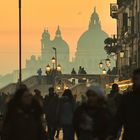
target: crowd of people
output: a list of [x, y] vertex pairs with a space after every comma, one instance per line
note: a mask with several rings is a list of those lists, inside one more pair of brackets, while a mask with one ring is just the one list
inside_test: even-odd
[[96, 84], [90, 86], [85, 94], [84, 101], [76, 103], [76, 97], [69, 88], [65, 90], [61, 97], [58, 96], [53, 87], [49, 88], [49, 94], [44, 97], [44, 99], [41, 95], [41, 91], [37, 89], [34, 90], [34, 94], [32, 94], [26, 85], [19, 85], [14, 95], [9, 98], [3, 94], [0, 95], [0, 138], [2, 140], [50, 140], [59, 139], [59, 134], [62, 129], [63, 135], [63, 140], [119, 140], [123, 132], [122, 140], [139, 140], [140, 138], [139, 134], [140, 128], [140, 69], [136, 69], [133, 74], [132, 81], [133, 79], [133, 87], [131, 91], [128, 91], [124, 94], [120, 94], [119, 86], [116, 84], [112, 84], [112, 89], [108, 95], [105, 94], [105, 91], [100, 85]]

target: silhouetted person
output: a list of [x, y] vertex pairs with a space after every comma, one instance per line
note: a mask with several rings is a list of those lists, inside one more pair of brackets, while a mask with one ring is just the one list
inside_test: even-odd
[[82, 68], [83, 67], [79, 66], [78, 74], [82, 74]]
[[54, 91], [54, 88], [52, 87], [50, 88], [49, 89], [49, 95], [46, 101], [47, 101], [45, 104], [45, 112], [48, 126], [48, 130], [49, 140], [54, 140], [55, 133], [57, 129], [58, 123], [58, 112], [57, 114], [58, 110], [58, 104], [59, 100], [58, 97]]
[[117, 113], [116, 118], [114, 122], [114, 127], [110, 130], [112, 130], [111, 133], [110, 140], [114, 140], [117, 136], [118, 132], [122, 127], [123, 125], [124, 129], [123, 136], [123, 140], [136, 140], [140, 139], [140, 105], [140, 68], [138, 69], [136, 69], [133, 73], [133, 91], [128, 93], [123, 96], [122, 101]]
[[34, 98], [39, 104], [43, 109], [43, 97], [41, 95], [41, 91], [37, 89], [35, 89], [34, 92], [35, 93]]
[[87, 73], [84, 68], [85, 67], [81, 68], [81, 74], [87, 74]]
[[113, 114], [116, 115], [116, 113], [118, 109], [118, 108], [120, 105], [122, 99], [122, 95], [120, 94], [120, 90], [118, 84], [114, 84], [113, 83], [112, 88], [109, 95], [108, 96], [108, 101], [111, 108]]
[[37, 72], [38, 76], [42, 76], [42, 69], [40, 67]]
[[38, 103], [34, 100], [27, 87], [23, 85], [22, 85], [17, 88], [17, 90], [14, 96], [11, 100], [8, 105], [8, 109], [4, 123], [2, 134], [2, 140], [45, 140], [45, 133], [42, 124], [41, 119], [42, 111]]
[[107, 105], [105, 99], [104, 95], [104, 91], [101, 87], [97, 85], [94, 85], [90, 87], [86, 93], [87, 97], [87, 102], [84, 103], [80, 106], [79, 106], [75, 112], [73, 121], [76, 132], [78, 139], [79, 140], [100, 140], [105, 140], [108, 135], [108, 133], [110, 129], [110, 120], [111, 116]]
[[76, 75], [77, 74], [74, 68], [73, 68], [71, 73], [72, 75]]
[[62, 126], [63, 132], [63, 140], [74, 140], [74, 131], [73, 124], [72, 122], [75, 109], [76, 106], [74, 98], [72, 94], [72, 91], [70, 89], [66, 89], [63, 94], [60, 102], [60, 125]]
[[42, 73], [42, 69], [40, 67], [37, 72], [38, 76], [39, 85], [40, 83], [41, 85]]

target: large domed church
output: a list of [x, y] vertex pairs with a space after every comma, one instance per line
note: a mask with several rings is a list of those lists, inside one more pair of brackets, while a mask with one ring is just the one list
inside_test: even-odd
[[[22, 71], [23, 77], [24, 79], [36, 74], [37, 74], [37, 70], [41, 67], [44, 75], [46, 65], [49, 64], [51, 65], [51, 60], [53, 56], [55, 56], [53, 48], [56, 48], [57, 52], [57, 58], [58, 62], [62, 67], [62, 73], [70, 73], [73, 67], [77, 70], [78, 70], [79, 66], [80, 66], [84, 67], [88, 74], [94, 74], [99, 73], [99, 70], [98, 65], [101, 59], [105, 59], [106, 57], [106, 53], [104, 49], [104, 40], [109, 36], [102, 29], [101, 24], [98, 13], [97, 14], [96, 8], [94, 8], [94, 12], [91, 16], [88, 28], [80, 37], [77, 43], [77, 47], [75, 55], [75, 57], [72, 62], [70, 62], [69, 55], [70, 55], [68, 43], [63, 39], [61, 31], [59, 26], [58, 25], [54, 39], [51, 40], [51, 36], [48, 30], [45, 29], [42, 34], [41, 39], [41, 54], [38, 58], [34, 55], [32, 55], [30, 59], [26, 60], [26, 66]], [[16, 82], [18, 78], [18, 70], [16, 70], [10, 75], [11, 81], [12, 82]], [[4, 81], [5, 76], [4, 76], [1, 81]]]
[[98, 13], [96, 12], [96, 8], [94, 8], [94, 11], [92, 15], [91, 16], [89, 24], [88, 30], [83, 33], [79, 39], [77, 44], [77, 48], [75, 56], [74, 65], [76, 68], [77, 70], [78, 66], [80, 66], [84, 67], [88, 73], [99, 73], [99, 70], [98, 65], [101, 59], [107, 58], [106, 57], [106, 52], [104, 50], [104, 41], [108, 36], [108, 34], [103, 31], [101, 25], [101, 24]]

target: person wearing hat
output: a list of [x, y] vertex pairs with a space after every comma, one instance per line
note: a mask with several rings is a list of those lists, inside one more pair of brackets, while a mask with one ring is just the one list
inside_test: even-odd
[[100, 140], [105, 140], [108, 135], [108, 132], [110, 128], [110, 120], [111, 116], [106, 103], [105, 97], [105, 93], [103, 89], [98, 85], [93, 85], [89, 87], [86, 93], [87, 101], [80, 106], [79, 106], [75, 112], [73, 122], [74, 126], [78, 139], [79, 140], [86, 140], [84, 139], [91, 140], [97, 139]]

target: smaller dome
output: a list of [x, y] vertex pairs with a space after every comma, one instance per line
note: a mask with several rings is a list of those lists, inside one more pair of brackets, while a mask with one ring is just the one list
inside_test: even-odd
[[61, 51], [59, 52], [63, 51], [61, 52], [68, 52], [69, 51], [69, 47], [68, 43], [64, 40], [63, 39], [61, 35], [61, 31], [59, 25], [56, 32], [56, 35], [53, 41], [52, 40], [53, 47], [57, 48], [57, 49]]
[[63, 52], [67, 52], [69, 50], [69, 46], [67, 42], [61, 38], [56, 38], [52, 41], [54, 42], [52, 43], [54, 47], [58, 48], [57, 49], [62, 51]]

